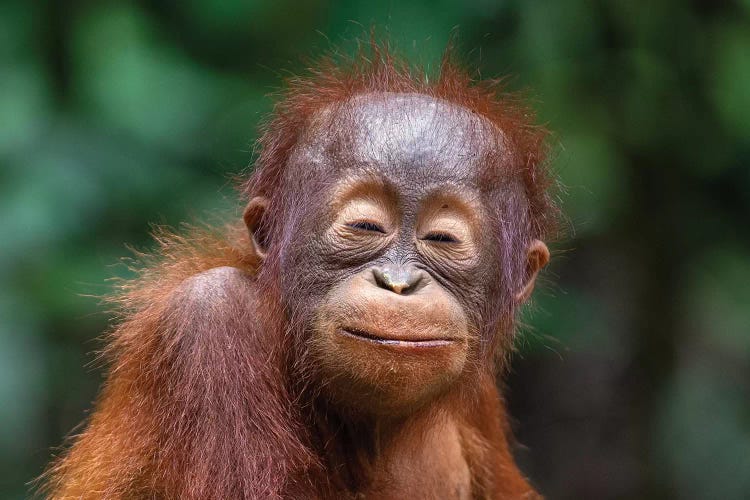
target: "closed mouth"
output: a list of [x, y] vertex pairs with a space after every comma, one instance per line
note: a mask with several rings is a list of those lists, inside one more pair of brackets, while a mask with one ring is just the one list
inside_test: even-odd
[[361, 329], [349, 327], [342, 327], [338, 330], [344, 335], [359, 340], [366, 341], [381, 345], [411, 347], [421, 347], [425, 348], [434, 347], [443, 347], [453, 344], [456, 340], [449, 338], [440, 338], [412, 339], [387, 337], [383, 337]]

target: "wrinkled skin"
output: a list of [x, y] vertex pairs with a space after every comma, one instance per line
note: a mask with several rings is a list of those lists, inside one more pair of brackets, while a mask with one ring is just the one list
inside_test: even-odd
[[[396, 450], [395, 455], [381, 457], [391, 481], [400, 474], [391, 469], [402, 461], [400, 439], [383, 437], [395, 434], [426, 406], [434, 405], [456, 387], [469, 385], [479, 363], [481, 335], [491, 322], [488, 315], [501, 292], [498, 240], [494, 200], [517, 188], [513, 185], [483, 186], [481, 172], [488, 157], [501, 161], [505, 156], [502, 133], [479, 116], [457, 106], [424, 95], [410, 94], [369, 94], [318, 112], [290, 158], [285, 183], [297, 196], [288, 210], [300, 215], [284, 230], [281, 245], [282, 299], [293, 324], [305, 331], [304, 365], [317, 371], [310, 379], [323, 381], [323, 396], [350, 419], [364, 418], [372, 432], [370, 447]], [[445, 450], [455, 450], [438, 462], [445, 468], [441, 473], [463, 498], [472, 490], [466, 475], [455, 472], [467, 469], [459, 446], [446, 437]], [[516, 291], [522, 299], [529, 293], [536, 273], [548, 258], [546, 247], [536, 240], [528, 249], [528, 280]], [[438, 419], [425, 435], [457, 435], [455, 421]], [[258, 198], [250, 203], [256, 215], [249, 218], [251, 231], [266, 202]], [[412, 467], [433, 456], [408, 458]], [[411, 474], [403, 482], [415, 481]]]

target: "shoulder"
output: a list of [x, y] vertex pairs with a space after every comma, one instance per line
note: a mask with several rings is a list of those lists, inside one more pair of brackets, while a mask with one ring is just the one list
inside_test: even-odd
[[178, 294], [186, 295], [197, 299], [221, 296], [240, 290], [252, 288], [253, 278], [247, 273], [239, 268], [227, 266], [222, 266], [209, 269], [189, 277], [180, 284], [177, 289]]
[[170, 298], [167, 313], [179, 311], [191, 316], [199, 315], [204, 316], [221, 316], [234, 309], [246, 309], [256, 298], [254, 277], [239, 268], [227, 266], [223, 266], [205, 270], [186, 279], [175, 289]]
[[255, 279], [243, 270], [233, 267], [216, 267], [191, 276], [181, 282], [171, 294], [159, 318], [159, 342], [165, 343], [165, 349], [182, 360], [181, 367], [187, 359], [192, 363], [212, 362], [222, 364], [240, 352], [256, 351], [258, 339], [263, 335], [258, 317], [258, 304]]

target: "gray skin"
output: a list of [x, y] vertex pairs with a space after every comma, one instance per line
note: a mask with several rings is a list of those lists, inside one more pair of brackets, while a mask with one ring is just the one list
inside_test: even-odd
[[[282, 278], [282, 300], [290, 299], [285, 305], [294, 323], [307, 325], [330, 288], [359, 272], [371, 273], [376, 286], [408, 286], [426, 278], [441, 285], [460, 303], [476, 332], [487, 324], [487, 309], [493, 309], [500, 279], [497, 214], [489, 212], [490, 200], [508, 187], [482, 185], [480, 174], [489, 157], [496, 161], [510, 161], [502, 133], [486, 119], [460, 106], [421, 94], [380, 93], [360, 95], [345, 103], [329, 107], [316, 114], [290, 157], [285, 181], [287, 192], [296, 193], [290, 210], [303, 215], [284, 227], [281, 258]], [[385, 248], [370, 252], [365, 249], [352, 255], [331, 247], [324, 234], [335, 216], [330, 205], [331, 196], [343, 180], [369, 177], [383, 180], [402, 213], [400, 236]], [[475, 207], [481, 230], [476, 259], [470, 264], [457, 265], [449, 260], [427, 259], [415, 250], [414, 231], [419, 208], [424, 199], [438, 191], [454, 193]]]

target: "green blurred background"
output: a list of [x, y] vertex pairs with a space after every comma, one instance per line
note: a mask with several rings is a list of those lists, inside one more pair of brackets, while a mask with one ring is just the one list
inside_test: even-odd
[[41, 473], [53, 447], [83, 418], [102, 380], [92, 354], [109, 320], [95, 296], [108, 292], [107, 278], [128, 275], [117, 259], [130, 254], [124, 244], [149, 249], [149, 224], [239, 215], [230, 176], [250, 163], [258, 118], [271, 108], [266, 94], [277, 88], [282, 77], [304, 68], [303, 60], [351, 40], [376, 23], [413, 60], [433, 67], [456, 25], [464, 60], [487, 76], [511, 75], [511, 89], [532, 88], [540, 118], [553, 130], [554, 165], [566, 187], [562, 200], [570, 220], [567, 237], [553, 244], [555, 255], [544, 286], [527, 316], [507, 389], [523, 468], [548, 498], [750, 498], [750, 50], [750, 1], [576, 1], [466, 0], [462, 2], [332, 1], [40, 1], [2, 0], [0, 14], [0, 498], [28, 497], [26, 482]]

